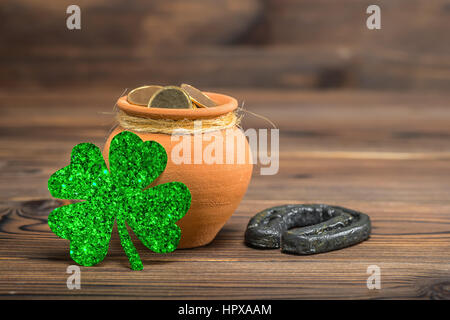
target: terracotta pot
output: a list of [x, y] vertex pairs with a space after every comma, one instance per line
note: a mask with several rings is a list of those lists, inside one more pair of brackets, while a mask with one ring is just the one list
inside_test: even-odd
[[[245, 162], [230, 164], [208, 164], [204, 162], [200, 164], [194, 164], [194, 136], [191, 134], [191, 164], [176, 164], [172, 159], [171, 155], [173, 147], [180, 142], [171, 141], [171, 135], [167, 134], [134, 132], [145, 141], [153, 140], [159, 142], [166, 150], [168, 157], [168, 161], [166, 169], [152, 185], [160, 184], [175, 181], [180, 181], [187, 185], [192, 195], [191, 207], [185, 216], [177, 223], [182, 231], [181, 238], [178, 248], [191, 248], [205, 245], [211, 242], [237, 208], [245, 193], [251, 178], [252, 171], [251, 154], [247, 140], [241, 130], [235, 127], [230, 129], [218, 130], [214, 133], [222, 136], [224, 157], [226, 152], [225, 144], [227, 135], [231, 133], [242, 138], [245, 142], [243, 147], [239, 148], [235, 142], [234, 152], [245, 152]], [[117, 104], [120, 109], [128, 114], [155, 119], [187, 119], [198, 120], [215, 117], [231, 112], [237, 108], [237, 102], [234, 98], [224, 95], [212, 93], [207, 94], [220, 105], [213, 108], [185, 109], [171, 109], [149, 108], [133, 105], [127, 102], [126, 96], [120, 98]], [[109, 153], [110, 140], [117, 134], [125, 130], [119, 126], [111, 134], [107, 140], [103, 153], [106, 161]], [[203, 142], [202, 153], [209, 144], [213, 142], [214, 137], [211, 142]]]

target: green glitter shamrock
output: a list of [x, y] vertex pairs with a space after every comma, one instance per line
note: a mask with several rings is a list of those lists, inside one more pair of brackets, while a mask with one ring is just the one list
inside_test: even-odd
[[121, 243], [133, 270], [143, 270], [143, 265], [138, 253], [131, 240], [126, 224], [130, 227], [142, 243], [153, 252], [165, 253], [174, 251], [178, 245], [181, 233], [180, 228], [174, 223], [184, 216], [190, 207], [191, 195], [186, 185], [180, 182], [172, 182], [159, 185], [146, 189], [165, 169], [167, 162], [167, 155], [163, 147], [155, 141], [144, 142], [134, 133], [125, 131], [112, 138], [109, 155], [109, 172], [98, 146], [90, 143], [82, 143], [75, 146], [72, 151], [70, 164], [54, 173], [48, 181], [48, 188], [53, 197], [64, 199], [74, 199], [87, 200], [54, 209], [49, 216], [48, 223], [52, 231], [58, 236], [70, 240], [70, 254], [73, 260], [81, 265], [88, 266], [96, 265], [103, 260], [107, 253], [115, 219], [116, 220]]

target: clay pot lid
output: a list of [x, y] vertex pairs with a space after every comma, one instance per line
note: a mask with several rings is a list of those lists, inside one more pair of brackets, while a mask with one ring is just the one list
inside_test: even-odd
[[230, 96], [222, 94], [209, 92], [205, 92], [210, 98], [218, 104], [218, 106], [209, 108], [184, 109], [151, 108], [130, 104], [127, 100], [127, 96], [123, 96], [118, 99], [117, 104], [120, 109], [128, 114], [141, 117], [156, 119], [193, 119], [214, 118], [233, 111], [239, 106], [236, 99]]

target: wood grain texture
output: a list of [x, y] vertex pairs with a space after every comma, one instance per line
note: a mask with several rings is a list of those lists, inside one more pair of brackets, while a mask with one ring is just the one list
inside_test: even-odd
[[450, 85], [450, 43], [446, 32], [450, 27], [449, 16], [450, 6], [448, 0], [419, 1], [403, 0], [378, 0], [377, 4], [381, 7], [381, 30], [368, 30], [366, 26], [366, 8], [374, 2], [367, 0], [189, 0], [151, 0], [78, 0], [82, 15], [81, 30], [70, 31], [66, 27], [66, 7], [73, 3], [68, 0], [48, 0], [38, 5], [33, 0], [3, 0], [0, 9], [0, 30], [4, 31], [0, 40], [0, 85], [11, 87], [41, 87], [98, 85], [128, 83], [132, 88], [147, 82], [166, 83], [179, 83], [183, 81], [201, 86], [255, 87], [264, 88], [358, 88], [447, 91]]
[[[68, 290], [66, 268], [75, 262], [70, 260], [67, 241], [58, 238], [48, 229], [46, 218], [51, 209], [62, 203], [49, 197], [46, 182], [50, 174], [68, 163], [71, 149], [75, 144], [88, 141], [101, 145], [113, 123], [111, 112], [116, 98], [122, 90], [95, 89], [77, 90], [53, 91], [0, 91], [0, 296], [7, 299], [22, 298], [220, 298], [254, 299], [275, 298], [345, 298], [350, 299], [379, 298], [450, 299], [450, 112], [448, 95], [363, 92], [346, 91], [321, 93], [268, 90], [264, 91], [225, 89], [216, 89], [237, 97], [247, 109], [270, 118], [280, 127], [280, 170], [276, 176], [261, 176], [257, 165], [247, 193], [239, 208], [212, 243], [206, 247], [176, 251], [166, 255], [154, 254], [135, 241], [145, 266], [142, 272], [131, 272], [115, 231], [108, 255], [100, 265], [93, 267], [81, 267], [81, 290]], [[277, 250], [262, 251], [248, 248], [243, 243], [243, 234], [249, 218], [262, 209], [277, 205], [306, 202], [335, 204], [359, 210], [370, 215], [373, 226], [372, 237], [367, 241], [347, 249], [311, 256], [296, 256], [283, 254]], [[367, 290], [367, 267], [374, 264], [381, 268], [381, 290]], [[244, 128], [270, 126], [259, 119], [246, 114], [243, 124]]]

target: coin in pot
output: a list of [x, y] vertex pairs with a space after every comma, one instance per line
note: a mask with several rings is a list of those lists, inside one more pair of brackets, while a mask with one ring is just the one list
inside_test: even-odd
[[183, 89], [188, 93], [191, 99], [197, 106], [205, 108], [214, 107], [218, 105], [214, 102], [214, 101], [201, 91], [198, 89], [190, 85], [186, 84], [182, 84], [181, 87]]
[[132, 104], [143, 106], [147, 106], [150, 99], [156, 92], [162, 88], [161, 86], [155, 85], [147, 85], [149, 86], [144, 86], [133, 89], [127, 96], [127, 101]]
[[173, 86], [167, 86], [162, 88], [154, 94], [148, 103], [148, 107], [155, 108], [185, 109], [191, 109], [193, 108], [191, 100], [188, 94], [184, 90], [179, 87]]

